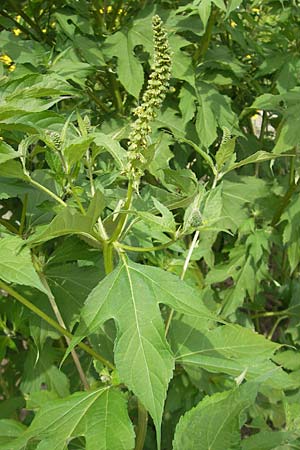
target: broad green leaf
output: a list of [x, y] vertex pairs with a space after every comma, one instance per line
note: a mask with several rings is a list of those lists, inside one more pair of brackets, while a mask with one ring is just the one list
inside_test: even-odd
[[213, 3], [219, 8], [224, 11], [226, 11], [226, 6], [224, 2], [224, 0], [212, 0]]
[[238, 168], [246, 165], [249, 164], [267, 161], [283, 156], [281, 155], [276, 155], [276, 154], [263, 151], [259, 151], [244, 159], [233, 164], [227, 169], [226, 169], [224, 173], [227, 173]]
[[126, 151], [122, 148], [118, 141], [117, 141], [111, 137], [103, 133], [99, 132], [95, 132], [94, 134], [95, 138], [94, 140], [95, 144], [101, 148], [102, 147], [108, 152], [110, 153], [116, 162], [120, 169], [124, 169], [127, 159], [127, 155]]
[[0, 420], [0, 445], [7, 444], [11, 442], [14, 439], [20, 436], [26, 429], [26, 427], [22, 424], [21, 423], [11, 419], [4, 419]]
[[184, 124], [188, 123], [194, 116], [195, 112], [196, 109], [195, 104], [196, 99], [195, 94], [190, 86], [186, 83], [182, 85], [179, 96], [179, 106]]
[[246, 384], [226, 392], [218, 393], [209, 397], [205, 397], [198, 405], [184, 415], [180, 420], [177, 426], [173, 443], [173, 450], [211, 450], [219, 450], [239, 448], [241, 442], [240, 429], [240, 423], [242, 420], [242, 413], [254, 403], [257, 392], [257, 384], [247, 383]]
[[158, 304], [163, 303], [181, 312], [204, 318], [213, 318], [213, 314], [209, 312], [198, 297], [195, 291], [176, 277], [158, 268], [136, 264], [125, 259], [114, 271], [103, 280], [99, 284], [90, 294], [82, 311], [80, 323], [73, 341], [74, 345], [88, 335], [92, 334], [100, 328], [103, 323], [112, 318], [116, 322], [118, 333], [115, 345], [115, 360], [121, 379], [137, 396], [151, 415], [156, 427], [158, 444], [160, 440], [160, 427], [166, 391], [174, 365], [174, 359], [164, 335], [164, 328]]
[[199, 106], [197, 109], [196, 124], [196, 129], [200, 140], [200, 144], [206, 148], [210, 146], [217, 137], [217, 122], [214, 114], [211, 108], [210, 102], [205, 94], [200, 95], [198, 96]]
[[221, 170], [225, 164], [232, 160], [232, 156], [235, 159], [234, 153], [235, 149], [235, 144], [236, 138], [232, 138], [226, 139], [225, 140], [223, 136], [223, 139], [215, 157], [218, 171], [222, 171]]
[[75, 164], [80, 161], [88, 149], [91, 143], [93, 142], [94, 138], [93, 136], [89, 136], [85, 137], [80, 137], [76, 139], [71, 141], [68, 145], [63, 148], [63, 153], [69, 166], [71, 166]]
[[240, 131], [237, 127], [237, 117], [231, 107], [231, 101], [227, 96], [223, 95], [209, 83], [205, 83], [201, 81], [197, 81], [197, 96], [199, 104], [196, 120], [196, 127], [200, 142], [200, 145], [207, 148], [212, 144], [217, 137], [217, 127], [223, 128], [225, 127], [233, 132], [234, 134], [239, 135]]
[[38, 450], [64, 450], [71, 439], [78, 436], [85, 436], [86, 450], [132, 450], [134, 446], [134, 431], [127, 413], [124, 395], [118, 391], [105, 387], [94, 391], [76, 393], [63, 399], [53, 400], [44, 404], [24, 434], [6, 446], [0, 446], [1, 450], [21, 450], [31, 438], [39, 441]]
[[99, 246], [97, 239], [98, 239], [97, 234], [92, 230], [98, 218], [104, 207], [104, 199], [103, 195], [100, 191], [96, 191], [95, 195], [92, 200], [86, 215], [82, 214], [68, 206], [62, 209], [48, 226], [42, 227], [40, 231], [38, 232], [29, 240], [30, 244], [34, 244], [50, 240], [60, 236], [71, 234], [77, 234], [89, 238], [94, 244]]
[[192, 64], [192, 58], [186, 53], [182, 49], [191, 43], [178, 34], [174, 34], [168, 37], [169, 42], [172, 53], [172, 77], [185, 81], [191, 85], [191, 86], [195, 86], [195, 76]]
[[276, 350], [280, 348], [280, 344], [272, 342], [261, 335], [256, 333], [249, 329], [236, 325], [226, 325], [218, 327], [208, 331], [205, 328], [205, 322], [200, 320], [185, 316], [186, 317], [179, 317], [172, 322], [170, 333], [173, 351], [178, 362], [188, 367], [199, 367], [213, 373], [225, 373], [236, 378], [243, 374], [245, 378], [250, 380], [259, 377], [273, 370], [273, 375], [266, 381], [269, 385], [280, 390], [283, 385], [292, 387], [293, 383], [285, 372], [271, 361]]
[[[103, 276], [104, 270], [98, 260], [94, 265], [84, 266], [80, 267], [76, 264], [72, 263], [55, 265], [50, 263], [47, 266], [44, 273], [59, 310], [68, 329], [72, 329], [73, 325], [77, 321], [85, 300], [91, 291]], [[30, 331], [35, 343], [41, 351], [47, 339], [50, 335], [54, 338], [59, 338], [59, 334], [49, 325], [42, 319], [36, 316], [30, 316]], [[27, 298], [51, 317], [55, 320], [55, 316], [47, 298], [45, 296], [35, 295], [29, 298], [27, 293]], [[77, 260], [81, 257], [75, 245], [74, 251], [77, 252]], [[61, 247], [62, 253], [66, 250], [63, 242]]]
[[295, 106], [290, 106], [288, 109], [284, 119], [283, 124], [278, 137], [277, 136], [277, 141], [273, 151], [278, 154], [287, 151], [300, 144], [300, 122], [298, 114], [298, 105]]
[[296, 441], [300, 438], [299, 432], [283, 431], [262, 431], [255, 434], [244, 439], [242, 442], [241, 450], [286, 450], [294, 448], [296, 449], [299, 448], [299, 441]]
[[9, 178], [16, 178], [22, 180], [27, 181], [28, 178], [24, 173], [21, 163], [17, 161], [10, 159], [0, 165], [0, 177]]
[[150, 226], [157, 230], [166, 231], [172, 233], [174, 233], [176, 229], [176, 226], [173, 214], [169, 210], [169, 209], [153, 197], [152, 199], [155, 207], [159, 212], [162, 216], [158, 216], [147, 212], [142, 211], [138, 212], [138, 216], [140, 216], [145, 222], [150, 224]]
[[201, 0], [203, 1], [199, 2], [198, 8], [198, 12], [204, 27], [206, 27], [211, 11], [211, 6], [212, 0]]
[[67, 376], [55, 366], [54, 362], [60, 359], [60, 354], [48, 345], [44, 347], [39, 355], [35, 349], [30, 349], [27, 355], [24, 366], [20, 388], [25, 395], [45, 389], [55, 392], [60, 397], [66, 397], [69, 393], [69, 380]]
[[227, 5], [227, 10], [226, 17], [228, 17], [232, 11], [233, 11], [241, 5], [242, 1], [243, 0], [229, 0], [228, 4]]
[[14, 150], [11, 146], [4, 142], [0, 140], [0, 164], [1, 164], [9, 160], [16, 158], [20, 156], [18, 152]]
[[133, 42], [131, 33], [126, 35], [123, 31], [116, 32], [118, 33], [113, 34], [106, 39], [104, 53], [108, 56], [116, 56], [118, 59], [118, 76], [120, 81], [127, 91], [136, 98], [138, 98], [144, 81], [144, 76], [142, 66], [134, 54], [135, 42]]
[[300, 201], [299, 196], [295, 196], [290, 203], [287, 208], [284, 212], [281, 217], [281, 222], [286, 222], [284, 227], [283, 236], [283, 243], [287, 245], [287, 249], [288, 257], [290, 268], [291, 273], [294, 271], [299, 263], [300, 257], [300, 239], [298, 226]]
[[0, 238], [0, 276], [5, 282], [31, 286], [45, 293], [47, 292], [40, 280], [34, 268], [31, 257], [30, 250], [24, 246], [24, 242], [19, 236], [7, 236]]

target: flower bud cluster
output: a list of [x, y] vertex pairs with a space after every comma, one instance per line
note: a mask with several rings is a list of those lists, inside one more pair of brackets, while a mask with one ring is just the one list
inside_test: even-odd
[[147, 161], [143, 153], [150, 144], [151, 122], [155, 119], [157, 112], [161, 106], [168, 90], [171, 71], [171, 55], [167, 35], [163, 28], [163, 23], [159, 16], [155, 15], [152, 20], [153, 37], [154, 45], [154, 53], [152, 70], [148, 82], [146, 90], [143, 95], [141, 104], [134, 110], [134, 114], [137, 118], [131, 126], [131, 131], [129, 135], [128, 156], [129, 161], [127, 173], [131, 177], [138, 180], [143, 174], [143, 169]]

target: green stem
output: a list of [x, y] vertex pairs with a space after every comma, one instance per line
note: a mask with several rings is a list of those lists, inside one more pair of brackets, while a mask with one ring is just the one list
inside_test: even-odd
[[208, 49], [211, 40], [212, 34], [213, 29], [217, 15], [217, 9], [213, 10], [212, 11], [208, 20], [205, 32], [200, 42], [200, 44], [193, 57], [193, 60], [197, 63], [204, 57]]
[[282, 199], [277, 209], [274, 214], [271, 222], [271, 226], [275, 227], [279, 221], [281, 217], [282, 214], [287, 207], [292, 196], [295, 191], [300, 184], [300, 179], [296, 182], [298, 183], [293, 183], [289, 188]]
[[[60, 325], [54, 320], [41, 310], [20, 294], [8, 285], [1, 280], [0, 281], [0, 289], [2, 289], [21, 303], [54, 328], [62, 334], [72, 340], [74, 338], [73, 334]], [[114, 365], [107, 360], [87, 345], [82, 342], [78, 343], [79, 347], [113, 371], [115, 369]]]
[[73, 196], [79, 208], [81, 213], [83, 214], [81, 215], [86, 215], [86, 212], [78, 196], [77, 195], [73, 186], [70, 186], [70, 189]]
[[[268, 116], [266, 111], [263, 111], [262, 121], [261, 126], [260, 133], [258, 139], [261, 145], [263, 144], [263, 141], [266, 128], [267, 128]], [[260, 163], [256, 162], [258, 163], [255, 163], [255, 175], [258, 179], [259, 176], [259, 173]]]
[[156, 251], [167, 248], [175, 242], [174, 240], [171, 240], [167, 242], [167, 243], [156, 246], [150, 247], [134, 247], [129, 245], [123, 244], [119, 242], [114, 242], [114, 246], [117, 247], [121, 248], [125, 250], [136, 252], [147, 252]]
[[68, 205], [59, 197], [54, 193], [48, 189], [44, 186], [39, 183], [28, 176], [27, 181], [32, 185], [36, 187], [47, 194], [60, 204], [65, 207]]
[[[118, 222], [116, 227], [109, 241], [111, 243], [117, 241], [120, 235], [121, 235], [127, 219], [127, 214], [125, 213], [119, 216]], [[125, 202], [123, 209], [124, 211], [128, 211], [130, 208], [132, 199], [133, 191], [133, 182], [134, 181], [130, 180], [128, 185], [127, 194]]]
[[109, 68], [108, 70], [108, 75], [109, 79], [112, 89], [114, 96], [114, 102], [118, 113], [122, 114], [124, 113], [124, 109], [122, 99], [119, 88], [118, 83], [116, 79], [115, 75]]
[[26, 214], [28, 201], [28, 194], [27, 192], [24, 196], [22, 211], [21, 219], [20, 224], [19, 231], [19, 235], [22, 236], [24, 230], [26, 218]]
[[106, 275], [112, 272], [114, 268], [113, 259], [113, 245], [105, 241], [103, 244], [103, 250], [104, 266]]
[[30, 25], [32, 29], [36, 32], [37, 36], [42, 39], [43, 42], [45, 40], [45, 36], [40, 27], [39, 24], [38, 24], [31, 19], [24, 11], [24, 10], [17, 5], [15, 4], [14, 0], [9, 0], [9, 2], [16, 13], [21, 16], [26, 23]]
[[284, 315], [285, 316], [278, 317], [273, 326], [267, 337], [267, 339], [271, 340], [276, 330], [276, 329], [281, 321], [288, 318], [288, 316]]
[[138, 424], [137, 428], [136, 437], [135, 450], [143, 450], [147, 431], [148, 415], [147, 411], [142, 404], [138, 400]]
[[19, 234], [19, 230], [7, 220], [2, 218], [0, 218], [0, 225], [3, 225], [6, 229], [7, 227], [7, 230], [15, 234]]
[[282, 316], [289, 315], [291, 314], [287, 311], [289, 310], [282, 310], [280, 311], [270, 311], [259, 313], [252, 315], [251, 316], [252, 319], [257, 318], [269, 317]]
[[89, 97], [101, 108], [104, 112], [109, 113], [110, 111], [109, 107], [106, 106], [94, 93], [89, 87], [86, 91]]
[[203, 150], [199, 147], [192, 141], [183, 137], [174, 135], [174, 136], [177, 140], [185, 143], [191, 146], [196, 152], [200, 154], [200, 155], [208, 164], [213, 173], [213, 174], [216, 178], [218, 175], [217, 169], [215, 168], [214, 163], [211, 157]]
[[13, 22], [15, 24], [16, 28], [20, 29], [23, 33], [29, 37], [30, 37], [35, 40], [37, 40], [37, 38], [35, 34], [31, 32], [32, 31], [28, 29], [18, 22], [11, 16], [5, 11], [3, 9], [0, 13], [2, 16], [7, 18]]
[[[191, 244], [183, 266], [182, 272], [180, 278], [182, 280], [184, 279], [192, 254], [195, 248], [196, 247], [200, 232], [197, 230], [195, 233]], [[165, 336], [167, 336], [171, 323], [174, 313], [174, 309], [171, 309], [168, 317], [166, 322], [165, 331]]]
[[[50, 304], [57, 320], [57, 321], [62, 328], [67, 329], [65, 324], [62, 316], [58, 307], [54, 296], [52, 292], [45, 276], [40, 269], [38, 271], [39, 277], [47, 292], [47, 296]], [[86, 377], [75, 349], [71, 349], [71, 357], [73, 358], [74, 364], [78, 372], [80, 378], [85, 390], [89, 390], [90, 388], [89, 384]], [[68, 346], [70, 345], [71, 341], [69, 337], [65, 336], [65, 339]], [[39, 265], [39, 261], [37, 259], [36, 264]]]

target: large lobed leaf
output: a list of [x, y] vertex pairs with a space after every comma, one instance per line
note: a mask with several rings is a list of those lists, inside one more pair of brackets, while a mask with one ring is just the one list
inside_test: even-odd
[[74, 345], [88, 335], [93, 333], [100, 328], [103, 323], [112, 318], [116, 321], [118, 331], [115, 346], [115, 361], [122, 380], [138, 397], [150, 413], [156, 426], [158, 444], [160, 440], [160, 427], [166, 391], [174, 365], [174, 359], [164, 334], [164, 327], [158, 304], [163, 303], [183, 313], [206, 319], [214, 319], [213, 315], [201, 302], [194, 290], [176, 277], [160, 269], [134, 263], [124, 258], [123, 262], [91, 292], [82, 311], [81, 320], [73, 343]]
[[105, 387], [92, 392], [86, 392], [76, 393], [63, 399], [52, 400], [44, 404], [29, 427], [20, 437], [8, 444], [0, 446], [0, 450], [22, 450], [31, 439], [41, 441], [37, 448], [41, 450], [64, 450], [68, 442], [75, 437], [84, 436], [86, 443], [85, 450], [131, 450], [134, 445], [134, 435], [133, 428], [127, 413], [125, 398], [121, 392]]

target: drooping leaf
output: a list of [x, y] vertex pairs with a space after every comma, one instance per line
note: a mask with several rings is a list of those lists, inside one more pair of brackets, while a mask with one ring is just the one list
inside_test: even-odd
[[173, 450], [193, 450], [197, 447], [197, 450], [220, 450], [238, 448], [241, 442], [240, 429], [241, 413], [254, 403], [257, 392], [257, 384], [247, 383], [229, 391], [215, 394], [210, 397], [206, 397], [194, 408], [186, 413], [180, 420], [177, 426], [173, 443]]
[[19, 438], [4, 446], [0, 446], [1, 450], [20, 450], [32, 439], [40, 441], [38, 448], [41, 450], [45, 450], [50, 448], [54, 450], [64, 450], [68, 442], [73, 438], [79, 436], [84, 436], [86, 443], [86, 450], [132, 450], [134, 446], [134, 435], [133, 428], [128, 416], [126, 408], [126, 403], [123, 394], [116, 390], [106, 387], [93, 391], [76, 393], [63, 399], [52, 400], [44, 404], [27, 430]]
[[160, 441], [160, 426], [167, 387], [174, 367], [174, 360], [164, 335], [164, 328], [158, 305], [164, 303], [179, 311], [199, 317], [213, 318], [213, 314], [208, 311], [199, 298], [194, 290], [169, 273], [157, 268], [137, 264], [125, 259], [112, 273], [99, 283], [89, 296], [81, 314], [81, 321], [72, 345], [96, 331], [103, 323], [112, 318], [116, 321], [118, 332], [115, 348], [115, 361], [122, 380], [135, 393], [151, 415], [156, 426], [158, 444]]

